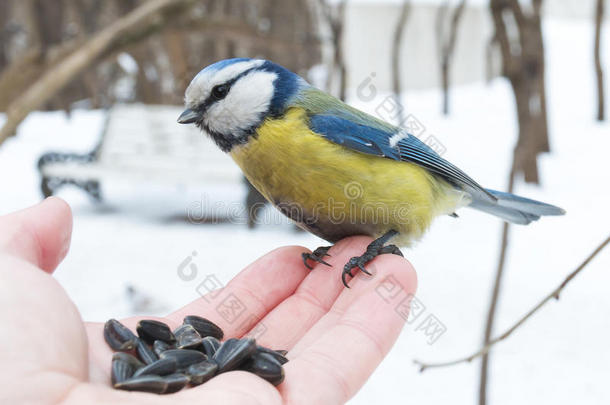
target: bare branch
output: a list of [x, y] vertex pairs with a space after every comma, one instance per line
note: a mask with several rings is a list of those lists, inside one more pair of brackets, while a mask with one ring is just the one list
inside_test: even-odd
[[9, 136], [15, 133], [16, 128], [31, 111], [39, 107], [72, 80], [75, 76], [93, 63], [99, 57], [110, 51], [115, 46], [119, 46], [147, 35], [163, 24], [163, 18], [164, 13], [170, 14], [174, 11], [193, 4], [194, 0], [152, 0], [146, 2], [109, 26], [94, 35], [79, 48], [47, 71], [18, 98], [9, 105], [6, 114], [6, 122], [0, 130], [0, 144]]
[[597, 113], [597, 121], [605, 121], [605, 105], [604, 82], [604, 76], [600, 54], [601, 44], [601, 33], [604, 16], [604, 0], [597, 0], [595, 16], [595, 32], [594, 55], [595, 67], [597, 83], [597, 96], [598, 100]]
[[317, 0], [323, 18], [328, 26], [330, 31], [331, 43], [333, 50], [332, 64], [329, 69], [329, 75], [327, 85], [328, 90], [332, 88], [331, 84], [336, 73], [339, 80], [338, 97], [345, 102], [346, 95], [347, 79], [347, 69], [343, 51], [343, 38], [345, 17], [347, 0], [341, 0], [333, 6], [326, 0]]
[[[502, 278], [504, 270], [508, 248], [508, 242], [510, 226], [509, 222], [504, 222], [503, 226], [500, 251], [492, 295], [489, 306], [483, 341], [485, 345], [489, 344], [493, 330], [494, 323], [501, 285]], [[479, 388], [479, 404], [482, 405], [486, 404], [487, 394], [488, 368], [489, 360], [489, 353], [487, 352], [482, 356], [481, 366]], [[514, 186], [516, 163], [516, 156], [517, 150], [513, 154], [513, 158], [509, 175], [509, 182], [507, 191], [512, 194]]]
[[525, 18], [526, 18], [523, 12], [521, 5], [518, 0], [508, 0], [509, 7], [510, 7], [515, 17], [515, 19], [519, 27], [523, 27], [525, 22]]
[[[466, 0], [461, 0], [454, 10], [451, 19], [449, 34], [448, 39], [443, 35], [443, 31], [437, 27], [437, 33], [440, 45], [441, 73], [441, 78], [443, 93], [443, 105], [442, 110], [444, 115], [449, 115], [449, 91], [450, 69], [453, 57], [457, 36], [458, 26], [466, 4]], [[445, 21], [439, 21], [438, 24], [443, 24]]]
[[561, 284], [546, 296], [535, 306], [504, 332], [497, 337], [491, 340], [479, 350], [467, 356], [450, 361], [437, 363], [427, 363], [414, 359], [414, 363], [419, 366], [421, 372], [431, 368], [435, 368], [446, 367], [469, 362], [489, 352], [494, 345], [507, 338], [517, 329], [542, 308], [546, 304], [553, 299], [558, 299], [561, 292], [590, 262], [597, 255], [610, 243], [610, 235], [580, 264], [580, 265], [563, 280]]

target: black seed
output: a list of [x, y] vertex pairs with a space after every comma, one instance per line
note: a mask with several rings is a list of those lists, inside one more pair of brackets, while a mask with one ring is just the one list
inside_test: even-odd
[[212, 336], [208, 336], [208, 337], [203, 338], [202, 344], [203, 350], [204, 353], [210, 358], [212, 358], [220, 346], [221, 344], [219, 340]]
[[241, 339], [231, 338], [224, 342], [216, 352], [213, 359], [218, 363], [218, 372], [219, 374], [224, 372], [233, 370], [237, 368], [253, 354], [256, 352], [256, 344], [255, 340], [251, 338]]
[[133, 376], [136, 377], [143, 375], [155, 375], [162, 376], [171, 374], [177, 371], [177, 363], [176, 359], [172, 358], [165, 358], [154, 362], [137, 370]]
[[130, 391], [137, 391], [154, 393], [159, 394], [166, 392], [168, 387], [168, 383], [162, 377], [151, 375], [144, 375], [146, 376], [135, 377], [115, 385], [115, 388]]
[[155, 340], [160, 340], [168, 343], [172, 343], [176, 340], [168, 325], [162, 322], [154, 320], [142, 320], [138, 322], [136, 329], [139, 337], [149, 344], [153, 344]]
[[200, 346], [203, 340], [202, 338], [193, 326], [187, 324], [183, 324], [174, 331], [175, 336], [177, 340], [176, 348], [181, 349], [192, 349], [196, 348]]
[[132, 377], [137, 370], [144, 366], [138, 359], [131, 355], [126, 353], [118, 352], [113, 355], [112, 359], [111, 372], [111, 381], [113, 385], [124, 381]]
[[211, 379], [216, 373], [218, 366], [213, 360], [206, 361], [191, 365], [188, 369], [187, 373], [190, 377], [190, 381], [192, 385], [196, 386], [201, 384]]
[[[278, 351], [263, 347], [264, 346], [257, 346], [257, 352], [260, 353], [266, 353], [272, 356], [282, 365], [288, 362], [288, 359]], [[282, 351], [285, 352], [287, 351]]]
[[171, 345], [165, 342], [160, 340], [156, 340], [153, 345], [153, 350], [159, 357], [162, 352], [168, 350], [173, 349], [176, 347], [173, 345]]
[[142, 340], [136, 337], [136, 351], [140, 359], [146, 364], [151, 364], [158, 360], [159, 358], [154, 351], [150, 349], [148, 345]]
[[109, 319], [104, 326], [104, 337], [109, 346], [116, 351], [131, 351], [135, 346], [137, 337], [124, 325], [115, 319]]
[[184, 318], [184, 324], [188, 324], [194, 327], [201, 337], [213, 336], [217, 339], [222, 340], [224, 334], [221, 328], [212, 322], [204, 318], [197, 316], [191, 315]]
[[195, 350], [181, 349], [171, 349], [161, 353], [161, 358], [175, 358], [177, 362], [177, 367], [179, 370], [188, 368], [190, 365], [198, 363], [207, 360], [207, 356], [201, 352]]
[[274, 385], [278, 385], [285, 379], [284, 371], [281, 365], [272, 354], [262, 352], [258, 351], [241, 367], [245, 370], [255, 374]]
[[187, 385], [190, 381], [189, 377], [184, 374], [178, 373], [174, 373], [163, 377], [164, 381], [168, 384], [167, 389], [162, 393], [167, 394], [174, 393], [179, 391]]

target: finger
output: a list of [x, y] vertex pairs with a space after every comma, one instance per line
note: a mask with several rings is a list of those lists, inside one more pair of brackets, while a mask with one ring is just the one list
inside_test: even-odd
[[245, 371], [234, 371], [218, 375], [207, 382], [202, 386], [191, 389], [184, 390], [180, 392], [180, 403], [189, 404], [193, 403], [212, 404], [228, 404], [245, 405], [249, 404], [258, 405], [263, 404], [267, 405], [282, 404], [281, 396], [276, 388], [261, 378]]
[[107, 385], [82, 383], [72, 387], [63, 397], [63, 404], [133, 404], [159, 405], [180, 404], [215, 404], [220, 403], [230, 405], [251, 405], [266, 404], [273, 405], [282, 403], [281, 398], [276, 388], [262, 379], [247, 372], [238, 371], [225, 373], [215, 377], [203, 385], [197, 387], [184, 389], [176, 393], [163, 396], [139, 392], [129, 392], [112, 389]]
[[[0, 340], [3, 344], [0, 348], [0, 378], [5, 388], [11, 387], [13, 392], [18, 392], [21, 387], [36, 387], [39, 391], [49, 392], [53, 391], [51, 385], [37, 384], [38, 379], [43, 377], [43, 370], [61, 371], [63, 377], [86, 379], [88, 372], [87, 344], [81, 317], [76, 307], [56, 280], [33, 265], [19, 258], [0, 252], [0, 317]], [[0, 403], [24, 403], [20, 402], [5, 401], [0, 400]]]
[[314, 325], [305, 334], [291, 350], [291, 356], [298, 356], [300, 352], [311, 345], [322, 335], [335, 325], [351, 305], [369, 291], [371, 287], [371, 282], [376, 289], [379, 282], [388, 277], [395, 271], [394, 267], [386, 265], [386, 259], [392, 258], [397, 259], [410, 269], [405, 273], [400, 273], [401, 278], [404, 276], [409, 277], [409, 273], [413, 273], [412, 267], [408, 261], [395, 255], [381, 255], [366, 265], [368, 271], [372, 273], [372, 277], [358, 271], [353, 279], [349, 281], [350, 289], [343, 289], [327, 313]]
[[353, 396], [364, 383], [385, 356], [397, 338], [405, 322], [408, 304], [416, 288], [416, 277], [413, 268], [406, 260], [394, 255], [384, 255], [376, 259], [378, 272], [376, 277], [369, 281], [357, 278], [352, 284], [355, 294], [350, 295], [344, 291], [328, 314], [320, 320], [322, 328], [311, 331], [312, 335], [309, 344], [291, 352], [291, 361], [285, 365], [286, 380], [280, 388], [286, 401], [297, 403], [305, 398], [311, 399], [312, 392], [316, 395], [312, 402], [319, 398], [332, 403], [343, 403]]
[[306, 248], [293, 246], [276, 249], [256, 261], [243, 270], [221, 290], [213, 291], [172, 314], [168, 318], [181, 324], [183, 318], [188, 315], [197, 315], [205, 317], [220, 326], [228, 337], [242, 336], [271, 310], [289, 296], [293, 294], [297, 287], [309, 272], [302, 264], [301, 254]]
[[[346, 289], [341, 281], [341, 273], [345, 264], [351, 257], [361, 255], [372, 240], [368, 237], [359, 236], [343, 239], [329, 250], [330, 257], [324, 259], [333, 267], [317, 264], [298, 287], [294, 294], [290, 296], [270, 312], [254, 329], [261, 328], [267, 331], [258, 339], [262, 345], [271, 345], [276, 348], [289, 350], [328, 312], [342, 292]], [[346, 295], [354, 295], [353, 291], [347, 290]]]
[[23, 259], [48, 272], [52, 272], [66, 255], [69, 248], [72, 229], [72, 216], [70, 207], [62, 199], [51, 197], [34, 206], [11, 214], [0, 217], [0, 228], [2, 232], [0, 236], [0, 250]]

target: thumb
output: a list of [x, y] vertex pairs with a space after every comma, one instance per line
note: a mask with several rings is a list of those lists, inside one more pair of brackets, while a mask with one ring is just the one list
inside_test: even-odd
[[17, 212], [0, 217], [0, 251], [23, 259], [48, 272], [53, 272], [66, 255], [69, 248], [72, 230], [72, 218], [71, 209], [65, 201], [55, 197], [50, 197], [36, 205]]

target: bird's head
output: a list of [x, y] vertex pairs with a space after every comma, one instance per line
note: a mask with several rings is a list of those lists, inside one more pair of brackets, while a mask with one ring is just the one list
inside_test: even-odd
[[260, 59], [237, 58], [219, 61], [205, 68], [196, 75], [186, 90], [185, 97], [185, 110], [178, 119], [178, 123], [187, 124], [194, 123], [210, 136], [223, 151], [230, 151], [234, 146], [247, 143], [249, 138], [267, 117], [280, 117], [302, 86], [308, 85], [301, 77], [274, 63]]

